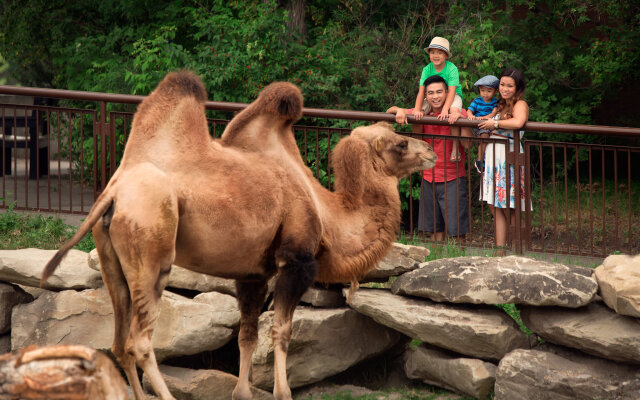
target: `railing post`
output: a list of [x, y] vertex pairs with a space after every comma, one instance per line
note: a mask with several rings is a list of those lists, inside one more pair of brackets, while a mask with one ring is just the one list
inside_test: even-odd
[[513, 147], [513, 151], [510, 151], [511, 158], [513, 162], [514, 174], [514, 181], [512, 184], [514, 188], [515, 226], [511, 226], [512, 236], [515, 241], [515, 250], [517, 254], [523, 254], [522, 241], [521, 218], [522, 213], [521, 188], [521, 168], [525, 163], [524, 154], [520, 153], [520, 132], [514, 129]]
[[[99, 166], [100, 174], [100, 179], [99, 192], [102, 192], [106, 186], [108, 180], [115, 170], [115, 130], [111, 121], [107, 122], [106, 101], [100, 101], [100, 119], [98, 123], [98, 133], [100, 137], [100, 162]], [[107, 158], [107, 137], [109, 137], [110, 155], [111, 162], [108, 163]], [[94, 154], [94, 163], [98, 157]], [[108, 164], [110, 165], [111, 169], [107, 172]]]

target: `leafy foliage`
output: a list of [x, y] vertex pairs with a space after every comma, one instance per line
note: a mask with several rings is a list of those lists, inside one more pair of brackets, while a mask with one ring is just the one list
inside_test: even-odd
[[[3, 0], [0, 18], [0, 54], [8, 61], [11, 74], [25, 85], [105, 92], [146, 94], [171, 70], [189, 68], [202, 76], [212, 101], [251, 102], [265, 85], [278, 80], [290, 81], [301, 87], [308, 107], [384, 112], [391, 105], [410, 107], [414, 102], [421, 69], [429, 61], [424, 49], [434, 35], [449, 38], [453, 55], [451, 61], [459, 67], [465, 105], [476, 96], [472, 83], [485, 74], [497, 75], [506, 67], [522, 68], [528, 81], [526, 97], [531, 109], [530, 119], [543, 122], [592, 123], [594, 109], [609, 100], [626, 86], [640, 83], [640, 69], [635, 67], [640, 60], [640, 5], [634, 1], [607, 2], [603, 0], [528, 0], [484, 1], [470, 0], [415, 2], [360, 0], [306, 0], [306, 35], [302, 37], [288, 28], [289, 17], [282, 1], [271, 0], [242, 2], [217, 0], [191, 1], [108, 0], [71, 3], [60, 0]], [[364, 123], [340, 120], [305, 120], [305, 124], [349, 128]], [[592, 142], [596, 137], [535, 133], [527, 137]], [[311, 167], [319, 169], [319, 178], [327, 184], [330, 174], [317, 153]], [[87, 148], [86, 163], [93, 159], [91, 137], [64, 150]], [[406, 206], [410, 191], [407, 181], [400, 184]], [[623, 120], [639, 121], [636, 113]], [[124, 141], [119, 131], [118, 149]]]

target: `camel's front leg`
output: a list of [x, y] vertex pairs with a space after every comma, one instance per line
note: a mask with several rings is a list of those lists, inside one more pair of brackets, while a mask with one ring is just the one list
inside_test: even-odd
[[241, 314], [240, 321], [240, 328], [238, 336], [238, 343], [240, 351], [240, 369], [237, 383], [232, 394], [232, 400], [244, 400], [251, 399], [252, 395], [250, 389], [249, 379], [252, 355], [256, 347], [258, 336], [258, 323], [261, 307], [264, 303], [267, 287], [266, 279], [258, 281], [236, 281], [237, 300]]
[[285, 265], [279, 268], [279, 273], [274, 292], [274, 321], [272, 329], [272, 336], [274, 351], [274, 389], [273, 393], [276, 400], [291, 400], [291, 391], [287, 381], [286, 362], [288, 346], [290, 341], [291, 333], [293, 312], [303, 294], [314, 281], [318, 267], [312, 254], [296, 254], [290, 261], [278, 260]]

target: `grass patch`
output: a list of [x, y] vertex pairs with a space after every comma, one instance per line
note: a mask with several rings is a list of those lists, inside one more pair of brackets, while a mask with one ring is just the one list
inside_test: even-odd
[[[58, 249], [72, 237], [78, 229], [65, 223], [60, 217], [44, 217], [39, 214], [21, 214], [14, 211], [15, 202], [5, 212], [0, 215], [0, 249], [7, 250], [27, 248], [50, 249]], [[95, 244], [91, 233], [89, 233], [73, 248], [88, 252], [95, 248]]]
[[496, 306], [506, 312], [511, 318], [515, 320], [519, 327], [521, 331], [525, 333], [529, 337], [533, 333], [523, 322], [521, 318], [520, 313], [515, 304], [500, 304]]

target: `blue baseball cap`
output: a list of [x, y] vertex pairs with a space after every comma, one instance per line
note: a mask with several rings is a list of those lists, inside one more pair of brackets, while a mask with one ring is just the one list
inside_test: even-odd
[[497, 89], [499, 85], [499, 79], [496, 77], [492, 75], [486, 75], [474, 83], [474, 86], [477, 87], [483, 86], [492, 88]]

